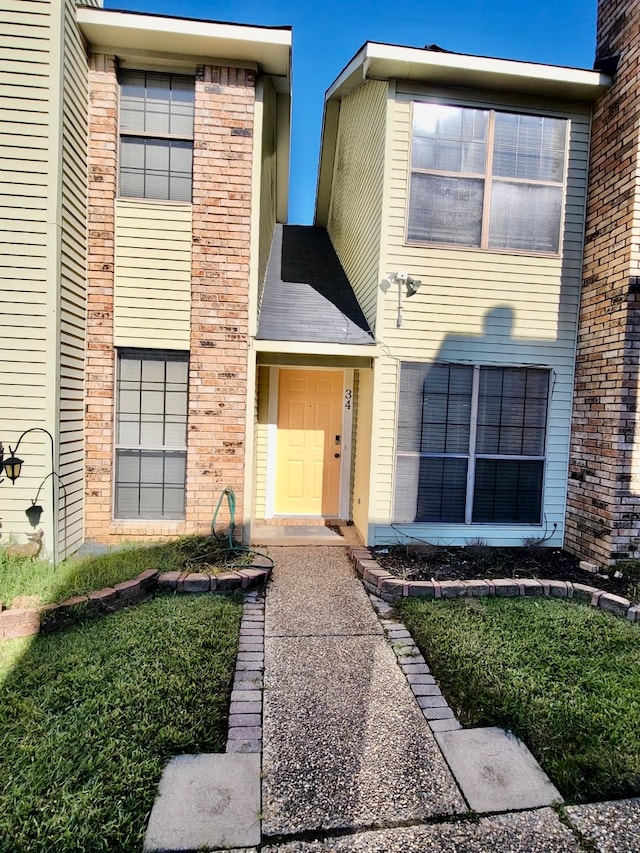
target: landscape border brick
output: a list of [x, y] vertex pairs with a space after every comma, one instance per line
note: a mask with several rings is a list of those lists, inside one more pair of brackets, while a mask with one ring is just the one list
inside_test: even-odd
[[629, 600], [589, 585], [567, 581], [504, 578], [479, 580], [409, 581], [394, 576], [374, 559], [370, 550], [361, 545], [350, 548], [350, 555], [356, 570], [367, 590], [378, 598], [389, 604], [406, 597], [424, 597], [439, 599], [469, 596], [525, 597], [538, 596], [572, 599], [588, 603], [592, 606], [633, 622], [640, 622], [640, 604], [632, 604]]
[[121, 582], [110, 587], [92, 591], [86, 595], [71, 597], [63, 601], [34, 608], [6, 608], [0, 602], [0, 640], [52, 632], [68, 626], [81, 619], [95, 618], [123, 608], [141, 603], [149, 598], [156, 589], [188, 594], [210, 592], [230, 593], [260, 586], [264, 587], [271, 573], [272, 565], [269, 558], [265, 558], [265, 565], [258, 567], [252, 565], [216, 576], [210, 576], [205, 574], [174, 571], [161, 573], [156, 569], [147, 569], [132, 579]]

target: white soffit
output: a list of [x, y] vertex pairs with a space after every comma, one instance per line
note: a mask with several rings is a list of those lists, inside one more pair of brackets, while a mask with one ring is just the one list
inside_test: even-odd
[[286, 80], [286, 87], [277, 86], [280, 91], [289, 89], [292, 35], [290, 27], [273, 28], [126, 12], [85, 7], [77, 7], [77, 21], [81, 31], [93, 50], [118, 54], [146, 52], [168, 56], [195, 57], [257, 64], [262, 73]]
[[444, 52], [367, 42], [345, 68], [327, 91], [326, 99], [339, 99], [359, 85], [366, 79], [395, 79], [438, 86], [495, 90], [579, 101], [594, 101], [612, 84], [609, 76], [596, 71]]

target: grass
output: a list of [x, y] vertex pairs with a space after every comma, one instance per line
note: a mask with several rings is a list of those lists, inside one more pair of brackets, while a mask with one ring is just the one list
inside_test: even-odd
[[0, 643], [0, 852], [5, 853], [45, 853], [141, 851], [145, 826], [163, 766], [174, 754], [224, 751], [228, 702], [235, 660], [241, 612], [241, 599], [215, 596], [187, 597], [158, 596], [150, 602], [56, 634]]
[[465, 726], [502, 726], [523, 739], [568, 803], [586, 802], [640, 796], [640, 626], [576, 603], [558, 600], [510, 599], [464, 599], [438, 602], [410, 599], [399, 605], [400, 614], [429, 662], [449, 702]]
[[200, 558], [206, 558], [207, 563], [203, 570], [212, 571], [211, 564], [223, 565], [223, 556], [220, 546], [209, 537], [199, 536], [189, 536], [166, 543], [147, 546], [134, 545], [96, 556], [81, 558], [71, 558], [55, 567], [45, 561], [30, 561], [23, 558], [10, 558], [0, 548], [0, 600], [8, 606], [16, 596], [40, 596], [40, 603], [54, 603], [74, 595], [80, 595], [133, 578], [146, 569], [153, 568], [162, 571], [181, 570], [190, 565], [195, 572], [202, 565]]

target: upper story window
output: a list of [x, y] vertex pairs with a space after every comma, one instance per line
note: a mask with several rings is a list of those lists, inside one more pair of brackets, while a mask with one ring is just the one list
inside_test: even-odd
[[535, 253], [554, 254], [559, 253], [563, 205], [568, 122], [564, 119], [427, 103], [414, 103], [408, 233], [408, 241]]
[[194, 105], [194, 78], [182, 75], [141, 71], [122, 71], [120, 75], [121, 92], [120, 99], [120, 195], [126, 197], [183, 201], [191, 201], [192, 183], [193, 129]]

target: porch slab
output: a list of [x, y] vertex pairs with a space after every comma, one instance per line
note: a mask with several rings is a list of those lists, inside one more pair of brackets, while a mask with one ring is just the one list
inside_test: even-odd
[[259, 546], [277, 545], [281, 546], [314, 545], [324, 545], [345, 546], [345, 541], [341, 535], [322, 524], [267, 524], [265, 525], [253, 525], [251, 531], [251, 544]]
[[449, 732], [435, 732], [434, 736], [461, 790], [471, 809], [478, 813], [492, 813], [537, 808], [563, 802], [561, 795], [543, 771], [524, 743], [513, 735], [497, 727], [475, 729], [465, 729]]
[[144, 844], [144, 853], [209, 850], [254, 847], [260, 843], [261, 829], [260, 754], [221, 754], [182, 755], [171, 760], [164, 769], [159, 786], [159, 792], [151, 812]]

